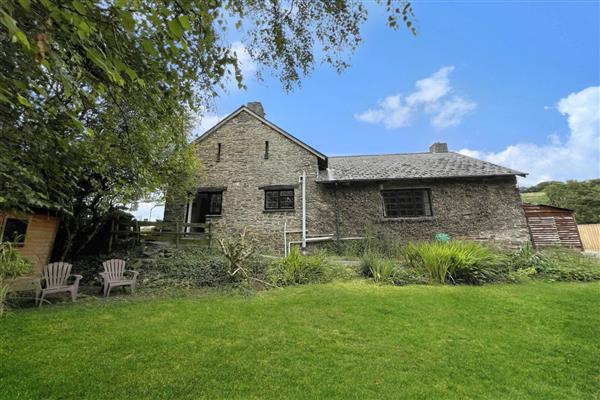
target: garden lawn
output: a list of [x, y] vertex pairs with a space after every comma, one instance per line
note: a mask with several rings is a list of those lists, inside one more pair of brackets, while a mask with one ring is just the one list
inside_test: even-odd
[[176, 298], [132, 298], [54, 306], [16, 312], [0, 321], [0, 399], [178, 399], [327, 398], [354, 399], [376, 398], [435, 399], [600, 399], [600, 284], [536, 283], [518, 285], [458, 286], [420, 286], [404, 287], [378, 286], [362, 281], [273, 290], [248, 297], [218, 294], [205, 294]]

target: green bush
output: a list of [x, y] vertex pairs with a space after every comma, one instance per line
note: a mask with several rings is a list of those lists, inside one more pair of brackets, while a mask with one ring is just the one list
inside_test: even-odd
[[360, 258], [367, 254], [374, 254], [386, 258], [396, 258], [398, 254], [398, 250], [400, 246], [398, 241], [382, 233], [371, 232], [363, 239], [344, 240], [328, 242], [321, 245], [321, 248], [327, 253], [350, 258]]
[[393, 260], [382, 258], [376, 258], [371, 268], [371, 274], [375, 282], [382, 283], [393, 283], [397, 268]]
[[527, 268], [523, 268], [515, 270], [509, 272], [507, 277], [507, 281], [515, 283], [523, 282], [528, 280], [532, 278], [537, 274], [537, 270], [533, 267], [529, 267]]
[[369, 251], [361, 259], [360, 269], [363, 276], [373, 278], [374, 281], [380, 283], [393, 283], [397, 267], [394, 261], [390, 259], [382, 257]]
[[[150, 288], [163, 288], [167, 287], [178, 288], [193, 288], [222, 286], [238, 282], [240, 276], [232, 276], [229, 271], [229, 261], [221, 255], [203, 248], [190, 247], [177, 250], [166, 256], [157, 258], [155, 262], [143, 264], [138, 268], [140, 272], [140, 286]], [[256, 263], [249, 263], [254, 269]]]
[[397, 285], [424, 284], [428, 284], [430, 281], [428, 275], [425, 274], [423, 270], [400, 265], [395, 269], [393, 277], [393, 283]]
[[26, 274], [31, 270], [31, 263], [23, 257], [21, 255], [14, 246], [14, 245], [8, 242], [0, 242], [0, 317], [5, 314], [7, 307], [5, 301], [9, 290], [9, 286], [7, 280], [16, 278]]
[[409, 267], [426, 272], [432, 282], [445, 283], [449, 280], [458, 283], [478, 284], [500, 280], [507, 276], [508, 271], [506, 258], [495, 250], [472, 242], [453, 241], [449, 243], [433, 242], [423, 242], [409, 243], [403, 250], [404, 259]]
[[517, 271], [523, 269], [539, 269], [547, 262], [540, 252], [536, 251], [531, 244], [527, 243], [511, 254], [509, 258], [510, 268], [513, 271]]
[[[85, 256], [69, 261], [73, 264], [72, 273], [82, 275], [81, 285], [101, 285], [101, 280], [99, 273], [103, 271], [102, 263], [108, 259], [115, 258], [129, 260], [140, 256], [140, 252], [136, 251], [119, 250], [113, 252], [109, 255], [103, 255]], [[127, 267], [130, 268], [131, 264]]]
[[550, 249], [542, 251], [539, 255], [544, 261], [536, 265], [536, 278], [552, 281], [580, 281], [584, 282], [600, 280], [600, 259], [584, 255], [580, 252], [576, 250], [558, 248], [556, 249]]
[[267, 273], [269, 281], [276, 286], [284, 286], [300, 284], [317, 283], [329, 282], [336, 279], [349, 279], [352, 275], [350, 270], [344, 266], [332, 263], [328, 258], [325, 252], [320, 252], [313, 255], [303, 255], [298, 248], [293, 248], [288, 256], [274, 261], [270, 266]]
[[398, 285], [419, 284], [426, 284], [430, 282], [429, 276], [425, 274], [423, 270], [413, 266], [405, 265], [393, 259], [383, 257], [377, 254], [371, 253], [367, 253], [361, 258], [360, 269], [360, 273], [365, 277], [372, 278], [379, 283], [389, 283]]

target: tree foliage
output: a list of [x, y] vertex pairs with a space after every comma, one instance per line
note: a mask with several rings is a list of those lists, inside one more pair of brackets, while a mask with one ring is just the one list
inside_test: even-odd
[[547, 186], [557, 183], [562, 183], [559, 181], [543, 181], [533, 186], [520, 188], [520, 192], [523, 193], [530, 193], [543, 192]]
[[550, 200], [550, 205], [574, 210], [577, 223], [583, 224], [600, 223], [600, 179], [592, 179], [594, 180], [582, 181], [569, 180], [565, 183], [557, 182], [551, 184], [545, 187], [544, 191]]
[[[348, 57], [361, 42], [360, 28], [367, 18], [367, 7], [359, 0], [316, 1], [310, 0], [279, 1], [235, 0], [106, 0], [3, 0], [0, 7], [0, 208], [42, 207], [60, 210], [65, 216], [65, 227], [71, 236], [82, 235], [82, 224], [87, 224], [85, 236], [93, 236], [98, 228], [83, 221], [100, 221], [115, 205], [127, 203], [157, 192], [184, 193], [191, 187], [200, 167], [189, 144], [191, 126], [195, 115], [209, 108], [212, 100], [231, 79], [243, 88], [244, 82], [237, 54], [226, 39], [230, 28], [238, 30], [252, 59], [279, 77], [285, 89], [290, 90], [320, 62], [329, 63], [339, 72], [348, 66]], [[407, 0], [383, 0], [379, 2], [388, 12], [388, 25], [396, 29], [401, 21], [414, 33], [412, 7]]]

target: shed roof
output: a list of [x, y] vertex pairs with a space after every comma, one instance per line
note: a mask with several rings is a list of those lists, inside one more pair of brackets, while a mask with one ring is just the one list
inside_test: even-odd
[[318, 181], [323, 183], [336, 182], [415, 179], [436, 178], [455, 178], [526, 175], [526, 173], [504, 167], [454, 152], [436, 153], [415, 153], [329, 157], [327, 169], [320, 172]]
[[574, 212], [574, 210], [572, 209], [562, 208], [544, 204], [539, 204], [523, 203], [522, 205], [524, 209], [529, 210], [533, 212], [538, 210], [559, 211]]

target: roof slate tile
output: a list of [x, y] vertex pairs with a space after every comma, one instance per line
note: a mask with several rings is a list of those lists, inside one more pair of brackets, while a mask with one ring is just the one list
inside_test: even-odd
[[317, 181], [321, 183], [347, 181], [397, 180], [408, 179], [441, 178], [476, 177], [492, 176], [527, 175], [525, 173], [500, 166], [484, 161], [453, 152], [445, 153], [417, 153], [329, 157], [327, 170], [320, 171]]

